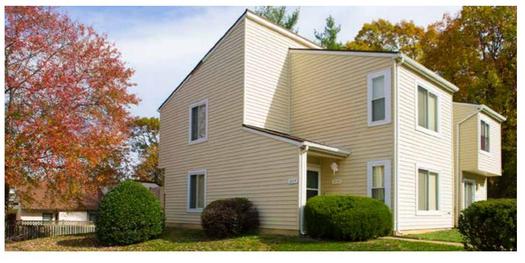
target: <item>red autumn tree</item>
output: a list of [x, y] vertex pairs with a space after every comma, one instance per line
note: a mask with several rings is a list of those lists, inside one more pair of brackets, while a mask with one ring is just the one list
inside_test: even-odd
[[118, 51], [105, 37], [98, 34], [91, 28], [70, 20], [67, 16], [47, 7], [5, 7], [5, 175], [6, 183], [12, 187], [26, 186], [32, 182], [46, 182], [53, 190], [69, 194], [78, 193], [81, 188], [96, 187], [116, 179], [122, 161], [125, 156], [124, 146], [129, 134], [129, 124], [132, 120], [128, 110], [130, 105], [138, 103], [138, 99], [127, 91], [133, 85], [130, 81], [133, 71], [124, 64]]

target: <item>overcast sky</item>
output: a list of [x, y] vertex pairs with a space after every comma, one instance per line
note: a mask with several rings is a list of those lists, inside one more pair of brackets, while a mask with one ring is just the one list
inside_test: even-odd
[[[132, 108], [132, 114], [139, 116], [158, 116], [157, 109], [171, 92], [243, 12], [246, 7], [63, 7], [62, 10], [75, 20], [94, 27], [98, 32], [107, 34], [110, 41], [114, 42], [123, 55], [123, 59], [136, 71], [132, 80], [138, 85], [130, 90], [141, 99], [140, 105]], [[331, 14], [342, 29], [339, 35], [339, 41], [344, 42], [352, 39], [364, 23], [381, 18], [394, 22], [402, 20], [412, 20], [418, 25], [425, 26], [442, 18], [444, 13], [456, 14], [461, 7], [355, 7], [347, 6], [343, 7], [331, 6], [329, 7], [302, 7], [298, 24], [299, 34], [312, 40], [314, 29], [321, 30], [324, 26], [326, 17]]]

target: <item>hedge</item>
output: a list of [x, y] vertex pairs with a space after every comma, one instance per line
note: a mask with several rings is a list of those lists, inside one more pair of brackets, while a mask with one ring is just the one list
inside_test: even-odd
[[231, 198], [229, 199], [223, 199], [214, 201], [206, 206], [201, 215], [201, 224], [207, 236], [215, 238], [222, 238], [256, 232], [259, 226], [259, 215], [257, 210], [251, 202], [245, 198]]

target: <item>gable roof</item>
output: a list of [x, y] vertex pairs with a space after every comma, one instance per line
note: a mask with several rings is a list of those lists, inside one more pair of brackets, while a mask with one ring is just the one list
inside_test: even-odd
[[170, 94], [163, 102], [159, 107], [158, 112], [170, 99], [174, 94], [192, 75], [206, 60], [208, 57], [219, 45], [233, 29], [239, 23], [245, 18], [248, 18], [279, 33], [284, 35], [312, 48], [320, 49], [323, 48], [311, 41], [301, 36], [296, 33], [291, 31], [272, 22], [267, 19], [260, 16], [248, 9], [246, 9], [241, 15], [224, 34], [212, 47], [196, 65], [190, 72]]
[[85, 190], [77, 197], [67, 198], [60, 196], [49, 190], [49, 188], [46, 182], [41, 182], [36, 185], [18, 188], [15, 191], [15, 192], [22, 209], [35, 210], [42, 210], [79, 211], [96, 210], [103, 196], [100, 190], [89, 191]]
[[506, 117], [498, 113], [489, 107], [483, 104], [464, 103], [462, 102], [452, 102], [457, 105], [462, 105], [469, 106], [483, 113], [501, 123], [502, 122], [506, 120]]

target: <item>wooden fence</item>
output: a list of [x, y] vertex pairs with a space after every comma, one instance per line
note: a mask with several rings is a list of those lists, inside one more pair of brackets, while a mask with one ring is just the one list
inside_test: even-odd
[[7, 241], [18, 241], [36, 238], [78, 234], [91, 233], [95, 232], [95, 226], [93, 222], [79, 221], [18, 221], [11, 223], [6, 223], [5, 236]]

